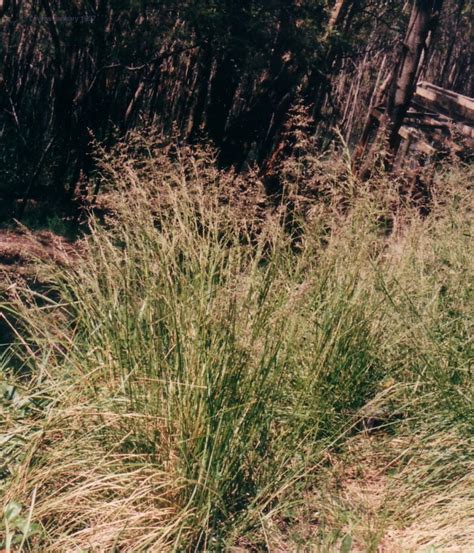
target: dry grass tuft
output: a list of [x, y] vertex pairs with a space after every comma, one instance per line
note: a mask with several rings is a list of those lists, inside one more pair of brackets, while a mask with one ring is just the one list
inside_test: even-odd
[[[441, 173], [434, 187], [430, 214], [422, 216], [411, 202], [394, 203], [393, 182], [357, 183], [347, 165], [314, 158], [294, 159], [287, 167], [287, 185], [281, 206], [263, 205], [261, 183], [250, 172], [245, 179], [217, 169], [212, 153], [161, 145], [135, 137], [123, 151], [103, 160], [102, 192], [107, 198], [107, 214], [90, 218], [90, 234], [83, 245], [81, 262], [70, 266], [44, 265], [53, 293], [47, 296], [22, 288], [2, 304], [21, 322], [13, 349], [2, 357], [2, 494], [5, 506], [2, 528], [5, 549], [44, 551], [245, 551], [421, 551], [432, 546], [465, 551], [472, 539], [472, 369], [471, 365], [472, 295], [471, 217], [468, 168]], [[317, 174], [318, 194], [305, 191], [309, 174]], [[13, 368], [10, 352], [24, 360], [21, 368]], [[289, 179], [296, 166], [303, 171], [298, 178]]]

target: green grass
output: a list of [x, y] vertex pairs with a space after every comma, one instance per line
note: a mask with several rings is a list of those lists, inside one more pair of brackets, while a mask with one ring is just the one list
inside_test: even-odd
[[[65, 270], [46, 266], [54, 295], [40, 296], [22, 289], [8, 304], [20, 324], [14, 352], [25, 360], [21, 376], [9, 369], [8, 354], [3, 361], [3, 474], [2, 495], [9, 510], [3, 524], [5, 539], [28, 551], [223, 551], [227, 550], [314, 551], [374, 551], [389, 538], [394, 551], [420, 551], [433, 546], [465, 550], [473, 536], [466, 525], [474, 513], [474, 499], [470, 495], [472, 422], [472, 273], [468, 167], [439, 174], [430, 215], [422, 220], [414, 208], [393, 203], [393, 186], [381, 180], [376, 188], [347, 181], [347, 168], [341, 169], [339, 190], [332, 184], [310, 211], [302, 203], [298, 244], [285, 230], [284, 210], [257, 216], [250, 210], [252, 182], [239, 197], [235, 177], [218, 171], [208, 155], [183, 151], [173, 157], [160, 152], [134, 159], [117, 156], [104, 162], [104, 195], [111, 213], [100, 225], [92, 216], [90, 234], [82, 245], [82, 260]], [[365, 503], [354, 504], [347, 484], [365, 480], [344, 474], [348, 467], [359, 467], [361, 475], [372, 464], [380, 477], [381, 501], [374, 513]], [[380, 224], [397, 214], [395, 231], [388, 236]], [[382, 429], [367, 433], [366, 422], [377, 419]]]

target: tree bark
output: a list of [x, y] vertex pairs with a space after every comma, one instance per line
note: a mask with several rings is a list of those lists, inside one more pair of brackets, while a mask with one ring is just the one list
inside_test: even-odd
[[388, 140], [391, 158], [395, 157], [400, 145], [400, 140], [399, 132], [413, 96], [416, 86], [416, 77], [418, 73], [420, 63], [429, 33], [434, 31], [438, 22], [443, 0], [414, 0], [408, 27], [403, 44], [401, 54], [393, 75], [393, 79], [387, 105], [388, 129], [389, 127]]

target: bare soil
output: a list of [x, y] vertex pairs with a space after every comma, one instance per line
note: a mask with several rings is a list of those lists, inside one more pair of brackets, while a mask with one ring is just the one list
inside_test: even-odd
[[37, 280], [38, 275], [36, 270], [38, 262], [51, 261], [60, 265], [67, 265], [77, 259], [77, 245], [49, 231], [43, 231], [33, 232], [23, 228], [18, 230], [0, 230], [0, 291], [7, 280], [19, 278], [28, 282]]
[[0, 230], [0, 352], [13, 341], [13, 328], [16, 324], [11, 315], [7, 315], [3, 306], [14, 298], [18, 290], [26, 286], [30, 289], [45, 295], [51, 295], [51, 283], [46, 272], [41, 270], [41, 263], [50, 262], [62, 266], [66, 266], [75, 262], [78, 257], [78, 242], [74, 243], [49, 231], [31, 231], [25, 228], [20, 228], [13, 230]]

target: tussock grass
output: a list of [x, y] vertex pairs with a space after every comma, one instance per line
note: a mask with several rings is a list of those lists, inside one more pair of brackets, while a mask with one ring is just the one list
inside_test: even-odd
[[[394, 196], [392, 182], [375, 187], [347, 181], [347, 164], [341, 171], [340, 186], [323, 187], [317, 203], [293, 182], [286, 192], [298, 230], [297, 242], [288, 232], [286, 204], [267, 213], [246, 210], [262, 196], [257, 181], [235, 186], [242, 178], [218, 171], [210, 155], [189, 150], [155, 151], [146, 142], [135, 157], [116, 155], [103, 161], [103, 197], [109, 213], [101, 223], [91, 216], [90, 233], [82, 245], [82, 260], [69, 268], [46, 267], [54, 294], [43, 296], [21, 289], [8, 303], [22, 321], [16, 348], [25, 361], [22, 377], [10, 371], [8, 357], [4, 361], [4, 441], [10, 445], [3, 462], [6, 479], [2, 491], [7, 506], [17, 502], [35, 525], [31, 536], [22, 524], [3, 525], [7, 538], [27, 549], [46, 551], [163, 551], [174, 550], [221, 551], [236, 547], [251, 550], [338, 550], [349, 545], [374, 552], [381, 543], [407, 550], [431, 546], [465, 547], [473, 537], [469, 528], [474, 502], [469, 493], [472, 471], [472, 400], [470, 356], [472, 293], [471, 234], [467, 168], [438, 176], [429, 217], [422, 218], [410, 206], [397, 205], [395, 231], [388, 235], [383, 222], [394, 218]], [[346, 486], [346, 467], [376, 467], [379, 499], [364, 501], [350, 505], [357, 492]]]

